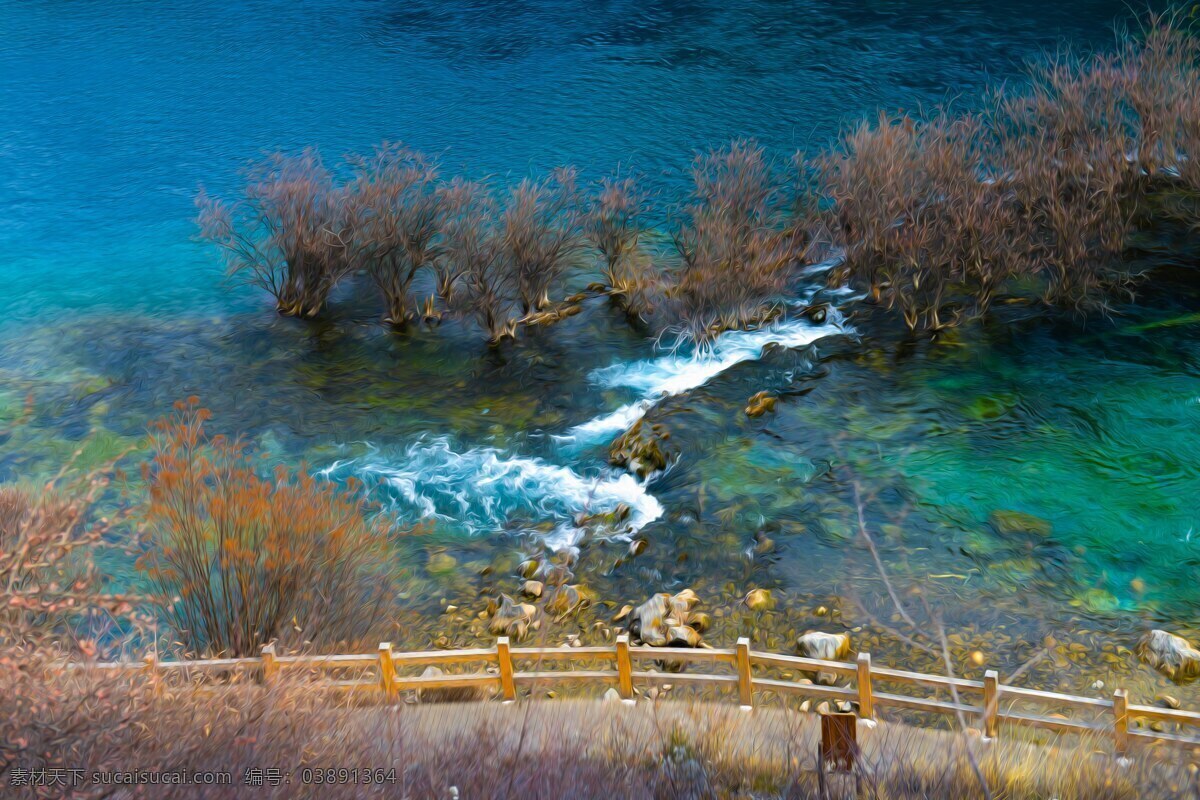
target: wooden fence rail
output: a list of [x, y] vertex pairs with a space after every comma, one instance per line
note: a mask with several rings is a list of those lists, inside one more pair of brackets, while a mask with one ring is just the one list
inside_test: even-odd
[[[996, 670], [986, 670], [983, 681], [924, 674], [873, 665], [869, 653], [860, 653], [856, 662], [840, 662], [753, 651], [747, 638], [741, 638], [734, 649], [702, 649], [632, 646], [627, 635], [618, 636], [614, 647], [511, 647], [508, 637], [499, 637], [494, 648], [402, 652], [394, 651], [390, 643], [381, 643], [376, 654], [278, 656], [273, 645], [263, 646], [261, 657], [177, 661], [111, 662], [71, 666], [104, 670], [144, 670], [156, 679], [171, 674], [248, 672], [260, 675], [264, 684], [272, 684], [284, 671], [298, 668], [325, 672], [375, 669], [375, 677], [325, 681], [324, 686], [337, 689], [381, 691], [385, 700], [392, 703], [401, 691], [481, 687], [496, 690], [506, 702], [517, 700], [517, 687], [536, 683], [579, 682], [613, 686], [621, 698], [632, 702], [637, 684], [667, 683], [735, 688], [743, 708], [753, 708], [755, 690], [856, 703], [860, 718], [873, 721], [877, 707], [890, 707], [964, 717], [979, 723], [985, 738], [997, 738], [1003, 724], [1065, 732], [1111, 735], [1116, 754], [1125, 755], [1132, 743], [1157, 740], [1200, 745], [1200, 736], [1130, 727], [1135, 718], [1200, 729], [1200, 713], [1129, 703], [1125, 690], [1119, 688], [1110, 699], [1089, 698], [1001, 684]], [[853, 680], [854, 686], [831, 686], [756, 674], [756, 667], [831, 674]], [[953, 700], [877, 691], [877, 682], [950, 691]], [[635, 668], [643, 661], [699, 664], [728, 671], [661, 672]], [[1038, 714], [1015, 708], [1018, 703], [1093, 712], [1096, 718], [1088, 720]], [[419, 666], [445, 666], [477, 664], [477, 672], [414, 676], [400, 674], [399, 670]], [[518, 671], [517, 665], [529, 662], [539, 665], [565, 663], [571, 669]], [[604, 668], [574, 669], [579, 662], [602, 664]]]

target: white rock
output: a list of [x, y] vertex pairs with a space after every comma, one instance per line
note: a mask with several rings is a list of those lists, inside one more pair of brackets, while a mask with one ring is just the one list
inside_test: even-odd
[[1184, 638], [1156, 628], [1143, 636], [1136, 646], [1135, 651], [1139, 660], [1158, 671], [1176, 683], [1186, 683], [1200, 677], [1200, 651]]

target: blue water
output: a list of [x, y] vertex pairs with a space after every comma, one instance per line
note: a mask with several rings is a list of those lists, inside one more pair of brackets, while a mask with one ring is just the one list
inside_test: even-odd
[[1068, 39], [1084, 47], [1107, 43], [1123, 6], [1118, 2], [1011, 3], [858, 2], [598, 2], [358, 2], [343, 3], [243, 2], [217, 5], [181, 2], [0, 3], [0, 270], [8, 321], [91, 307], [223, 311], [249, 299], [220, 292], [214, 257], [190, 240], [192, 199], [199, 184], [221, 192], [235, 187], [240, 166], [265, 150], [318, 145], [331, 158], [393, 138], [442, 156], [449, 170], [512, 175], [571, 162], [593, 176], [624, 165], [660, 185], [677, 185], [693, 151], [739, 136], [755, 136], [779, 155], [825, 143], [844, 122], [882, 107], [911, 108], [955, 97], [971, 102], [989, 78], [1011, 78], [1023, 61]]

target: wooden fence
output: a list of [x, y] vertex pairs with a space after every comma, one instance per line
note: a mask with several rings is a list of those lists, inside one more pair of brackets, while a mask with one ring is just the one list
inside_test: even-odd
[[[329, 674], [374, 671], [374, 677], [323, 681], [323, 688], [378, 691], [390, 703], [404, 690], [460, 689], [478, 687], [495, 691], [506, 701], [517, 700], [517, 687], [570, 681], [612, 686], [623, 699], [632, 701], [636, 684], [701, 685], [735, 690], [743, 709], [754, 706], [756, 690], [856, 703], [860, 718], [874, 719], [876, 708], [891, 707], [947, 715], [959, 715], [979, 724], [985, 737], [996, 738], [1004, 725], [1111, 736], [1116, 754], [1125, 755], [1133, 743], [1161, 740], [1200, 746], [1200, 736], [1132, 727], [1130, 722], [1138, 719], [1192, 728], [1200, 727], [1200, 713], [1129, 703], [1126, 691], [1118, 688], [1110, 699], [1088, 698], [1001, 684], [996, 670], [987, 670], [982, 681], [923, 674], [873, 665], [869, 653], [859, 653], [856, 662], [840, 662], [753, 651], [747, 638], [741, 638], [734, 649], [702, 649], [631, 646], [627, 635], [620, 635], [613, 647], [511, 647], [508, 637], [500, 637], [492, 648], [404, 652], [394, 651], [390, 643], [381, 643], [377, 653], [349, 655], [277, 655], [273, 645], [263, 646], [260, 658], [97, 663], [86, 665], [88, 669], [143, 670], [157, 679], [172, 675], [254, 672], [269, 686], [284, 670], [307, 669]], [[830, 674], [853, 681], [853, 689], [756, 674], [769, 669]], [[411, 676], [399, 674], [407, 667], [475, 664], [477, 671], [458, 674]], [[949, 691], [951, 700], [878, 691], [875, 686], [879, 683]], [[697, 672], [663, 672], [637, 668], [647, 661], [705, 665], [709, 670]], [[1060, 714], [1035, 713], [1019, 706], [1064, 708], [1091, 714], [1093, 719], [1072, 719]], [[575, 669], [578, 663], [602, 663], [603, 669]], [[563, 665], [565, 669], [541, 669], [548, 664]], [[517, 669], [522, 664], [533, 664], [531, 670]]]

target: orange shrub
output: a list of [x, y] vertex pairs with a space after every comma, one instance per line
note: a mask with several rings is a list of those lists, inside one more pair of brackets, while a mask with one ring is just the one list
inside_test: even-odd
[[343, 489], [281, 466], [270, 479], [261, 476], [243, 441], [208, 435], [203, 428], [211, 414], [192, 398], [177, 404], [175, 414], [153, 426], [153, 460], [144, 468], [150, 495], [144, 515], [150, 548], [138, 562], [157, 590], [161, 604], [180, 640], [190, 651], [240, 656], [256, 654], [263, 643], [300, 633], [305, 641], [348, 639], [372, 621], [382, 598], [380, 588], [388, 554], [389, 530], [380, 517], [371, 518], [355, 484]]

